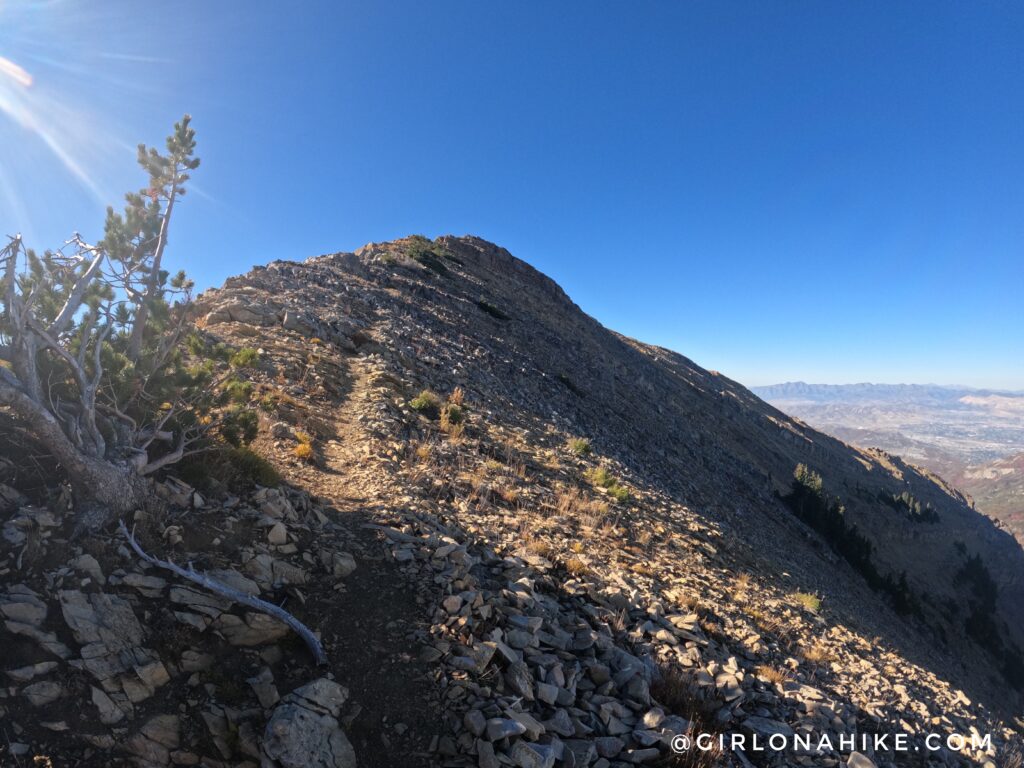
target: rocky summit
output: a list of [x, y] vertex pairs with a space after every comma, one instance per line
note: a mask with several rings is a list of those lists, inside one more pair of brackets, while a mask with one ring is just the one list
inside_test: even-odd
[[[230, 349], [254, 349], [254, 366], [237, 373], [260, 430], [251, 448], [280, 474], [235, 494], [193, 463], [153, 482], [167, 513], [136, 515], [135, 531], [150, 552], [287, 610], [317, 634], [329, 661], [320, 667], [286, 624], [143, 560], [115, 530], [76, 538], [58, 500], [44, 507], [20, 483], [15, 461], [0, 464], [3, 687], [0, 692], [5, 764], [266, 767], [434, 766], [616, 768], [638, 765], [731, 766], [1011, 765], [1023, 723], [1024, 551], [940, 478], [887, 453], [848, 446], [771, 407], [738, 384], [671, 351], [615, 334], [581, 311], [553, 281], [499, 247], [474, 237], [412, 238], [257, 268], [198, 298], [197, 331]], [[780, 751], [756, 748], [773, 737], [804, 742]], [[692, 743], [703, 733], [727, 748], [701, 751]], [[900, 735], [909, 740], [905, 753], [880, 746]]]

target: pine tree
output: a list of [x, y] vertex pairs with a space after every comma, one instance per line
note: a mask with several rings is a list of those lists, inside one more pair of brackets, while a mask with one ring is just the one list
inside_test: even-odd
[[166, 142], [166, 154], [140, 144], [137, 159], [148, 176], [147, 188], [127, 195], [124, 213], [108, 209], [103, 240], [92, 246], [77, 234], [60, 249], [38, 255], [14, 235], [0, 252], [2, 311], [0, 315], [0, 400], [62, 465], [84, 510], [101, 508], [107, 517], [147, 505], [149, 494], [145, 476], [184, 457], [210, 425], [216, 389], [212, 366], [185, 366], [182, 343], [188, 332], [192, 284], [181, 271], [172, 277], [163, 265], [174, 206], [185, 193], [190, 172], [199, 167], [194, 131], [186, 114]]

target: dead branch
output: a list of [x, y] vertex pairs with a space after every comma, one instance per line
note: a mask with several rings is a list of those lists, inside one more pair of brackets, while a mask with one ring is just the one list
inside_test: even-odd
[[318, 666], [326, 666], [328, 662], [327, 656], [319, 640], [313, 632], [291, 614], [276, 605], [230, 587], [204, 574], [195, 571], [190, 565], [187, 570], [170, 561], [161, 560], [145, 552], [122, 520], [119, 523], [119, 528], [135, 552], [144, 560], [150, 564], [170, 572], [233, 602], [243, 605], [271, 616], [286, 624], [302, 638], [313, 655]]

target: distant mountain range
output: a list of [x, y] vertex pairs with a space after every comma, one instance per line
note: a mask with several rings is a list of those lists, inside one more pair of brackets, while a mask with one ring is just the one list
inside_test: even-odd
[[1024, 544], [1024, 392], [976, 389], [953, 386], [867, 383], [844, 385], [814, 384], [793, 382], [752, 388], [754, 393], [787, 413], [858, 447], [877, 447], [930, 470], [973, 497], [979, 510], [1007, 524]]

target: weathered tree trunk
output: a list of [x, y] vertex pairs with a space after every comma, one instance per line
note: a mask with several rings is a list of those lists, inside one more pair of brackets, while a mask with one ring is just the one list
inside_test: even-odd
[[74, 445], [64, 433], [58, 420], [47, 410], [36, 403], [23, 392], [0, 381], [0, 404], [9, 406], [28, 426], [33, 435], [63, 467], [72, 486], [78, 505], [77, 512], [82, 518], [76, 527], [94, 530], [119, 516], [150, 506], [151, 498], [149, 484], [131, 464], [114, 462], [85, 454]]

